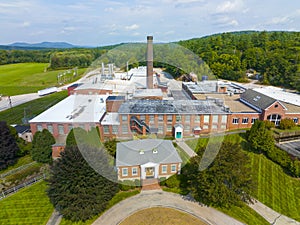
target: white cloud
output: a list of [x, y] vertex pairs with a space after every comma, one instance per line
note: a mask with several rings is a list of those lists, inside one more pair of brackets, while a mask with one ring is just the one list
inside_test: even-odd
[[27, 21], [24, 21], [21, 26], [24, 27], [30, 27], [31, 23]]
[[243, 10], [243, 5], [244, 5], [242, 1], [243, 0], [236, 0], [232, 1], [226, 1], [217, 6], [216, 11], [218, 13], [229, 13], [238, 11], [245, 10], [244, 8]]
[[266, 23], [269, 25], [283, 25], [289, 23], [293, 21], [290, 17], [286, 16], [282, 16], [284, 17], [274, 17], [269, 21]]
[[132, 30], [136, 30], [140, 27], [139, 26], [138, 24], [133, 24], [129, 26], [125, 26], [125, 29], [131, 31]]
[[215, 20], [214, 25], [216, 25], [220, 27], [227, 27], [238, 26], [239, 24], [239, 22], [235, 19], [232, 18], [228, 16], [222, 16]]

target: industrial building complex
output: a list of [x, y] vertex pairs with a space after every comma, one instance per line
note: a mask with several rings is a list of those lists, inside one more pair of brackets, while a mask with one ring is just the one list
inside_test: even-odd
[[[300, 113], [300, 101], [299, 94], [288, 92], [279, 88], [269, 87], [263, 87], [251, 89], [229, 81], [207, 80], [205, 75], [203, 81], [193, 82], [182, 82], [171, 79], [160, 70], [153, 69], [153, 57], [152, 36], [147, 36], [147, 66], [134, 68], [124, 73], [115, 73], [106, 75], [101, 72], [90, 79], [88, 83], [72, 85], [68, 88], [69, 93], [68, 97], [31, 120], [30, 125], [33, 134], [47, 128], [57, 140], [58, 144], [64, 145], [64, 139], [73, 127], [81, 127], [88, 130], [92, 127], [99, 127], [101, 141], [117, 138], [130, 140], [135, 135], [155, 135], [159, 137], [172, 136], [178, 139], [188, 136], [197, 136], [214, 132], [221, 132], [244, 128], [250, 128], [256, 120], [268, 120], [278, 125], [283, 118], [289, 118], [299, 125]], [[137, 163], [131, 156], [127, 164], [128, 168], [123, 165], [125, 155], [121, 151], [117, 155], [117, 162], [124, 174], [129, 174], [137, 176], [146, 176], [142, 170], [134, 169]], [[173, 162], [166, 162], [160, 170], [169, 173], [178, 172], [181, 161], [175, 154]], [[152, 174], [156, 177], [161, 174], [151, 170], [146, 170], [147, 174]], [[161, 167], [160, 162], [152, 162], [151, 167]], [[120, 144], [119, 149], [126, 149], [128, 145]], [[129, 153], [141, 156], [137, 148], [136, 151]], [[159, 156], [163, 150], [159, 149], [155, 156]], [[145, 154], [152, 149], [145, 148]], [[150, 163], [142, 160], [141, 164]], [[129, 142], [128, 146], [136, 146]], [[152, 145], [147, 143], [142, 146]]]

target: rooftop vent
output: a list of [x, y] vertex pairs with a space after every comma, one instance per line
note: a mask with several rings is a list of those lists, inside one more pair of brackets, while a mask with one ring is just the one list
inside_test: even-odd
[[157, 148], [155, 148], [152, 150], [153, 154], [157, 154], [158, 152]]
[[144, 154], [144, 150], [140, 150], [139, 153], [141, 155], [143, 155]]

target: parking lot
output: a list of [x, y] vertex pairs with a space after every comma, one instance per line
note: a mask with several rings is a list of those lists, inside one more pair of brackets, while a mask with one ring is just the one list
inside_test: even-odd
[[284, 142], [282, 142], [279, 144], [277, 144], [278, 147], [286, 151], [291, 154], [300, 158], [300, 139], [297, 140]]

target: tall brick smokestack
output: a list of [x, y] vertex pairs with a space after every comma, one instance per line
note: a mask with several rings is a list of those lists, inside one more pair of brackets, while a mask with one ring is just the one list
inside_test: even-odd
[[149, 89], [153, 89], [153, 36], [147, 36], [147, 56], [146, 60], [147, 64], [147, 88]]

